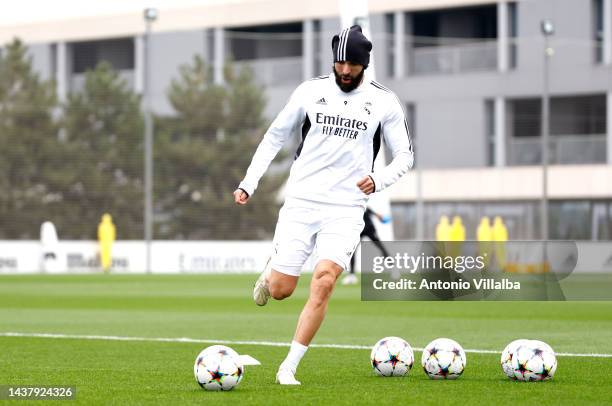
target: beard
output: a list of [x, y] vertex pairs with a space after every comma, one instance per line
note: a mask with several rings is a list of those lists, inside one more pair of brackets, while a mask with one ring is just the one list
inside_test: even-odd
[[[333, 70], [335, 77], [336, 83], [342, 91], [346, 93], [350, 92], [355, 89], [359, 86], [362, 80], [364, 75], [365, 69], [364, 69], [355, 77], [348, 75], [340, 75], [333, 66]], [[350, 83], [343, 83], [340, 79], [350, 79]]]

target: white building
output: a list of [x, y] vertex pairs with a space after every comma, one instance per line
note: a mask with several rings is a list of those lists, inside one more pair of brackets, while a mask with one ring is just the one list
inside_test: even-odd
[[[542, 19], [552, 19], [556, 28], [550, 42], [555, 51], [550, 68], [551, 120], [549, 188], [550, 204], [550, 239], [612, 240], [612, 0], [404, 0], [371, 0], [370, 9], [378, 79], [396, 92], [405, 104], [416, 145], [417, 169], [393, 187], [392, 196], [396, 236], [400, 238], [432, 238], [439, 215], [461, 215], [466, 225], [468, 238], [473, 238], [480, 217], [502, 215], [513, 239], [539, 239], [539, 200], [542, 196], [540, 130], [543, 83], [544, 40], [539, 28]], [[336, 1], [237, 0], [232, 2], [208, 1], [199, 6], [186, 3], [180, 8], [162, 9], [152, 37], [152, 89], [155, 111], [162, 114], [173, 114], [164, 94], [178, 67], [200, 54], [215, 67], [216, 80], [221, 81], [222, 66], [226, 58], [252, 65], [268, 95], [268, 117], [274, 116], [298, 82], [332, 70], [331, 35], [340, 28]], [[109, 60], [138, 91], [142, 91], [144, 21], [141, 9], [65, 20], [52, 18], [34, 23], [0, 27], [0, 42], [5, 43], [16, 35], [29, 44], [36, 68], [45, 77], [55, 78], [60, 97], [82, 85], [85, 70], [94, 67], [99, 60]], [[421, 235], [417, 235], [417, 206], [423, 208]]]

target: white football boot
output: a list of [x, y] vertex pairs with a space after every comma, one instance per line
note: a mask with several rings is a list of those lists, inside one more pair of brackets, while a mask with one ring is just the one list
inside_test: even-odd
[[276, 375], [276, 383], [283, 385], [301, 385], [301, 383], [295, 379], [295, 372], [289, 368], [281, 365]]
[[270, 293], [267, 279], [271, 272], [271, 258], [269, 258], [264, 269], [255, 283], [253, 291], [253, 298], [255, 302], [258, 306], [262, 306], [266, 305], [270, 297]]

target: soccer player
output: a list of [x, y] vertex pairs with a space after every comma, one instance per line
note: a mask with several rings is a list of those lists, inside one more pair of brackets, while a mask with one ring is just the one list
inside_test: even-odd
[[[316, 261], [308, 300], [300, 315], [288, 355], [277, 370], [276, 381], [284, 385], [300, 385], [294, 377], [299, 363], [324, 319], [328, 303], [338, 277], [348, 266], [364, 226], [363, 215], [369, 194], [383, 190], [395, 182], [410, 169], [413, 162], [413, 153], [407, 125], [400, 101], [391, 91], [378, 83], [363, 77], [368, 66], [372, 44], [362, 33], [361, 27], [353, 26], [342, 31], [331, 40], [334, 60], [333, 74], [308, 80], [297, 88], [265, 134], [253, 157], [245, 177], [234, 193], [235, 203], [243, 205], [252, 197], [260, 179], [279, 150], [294, 131], [300, 129], [302, 142], [297, 149], [287, 185], [285, 202], [280, 211], [273, 242], [274, 253], [255, 285], [253, 293], [255, 303], [263, 307], [271, 296], [278, 301], [289, 297], [295, 289], [303, 264], [314, 250]], [[393, 153], [393, 161], [381, 170], [373, 172], [375, 159], [383, 137]]]
[[103, 271], [106, 273], [110, 272], [112, 265], [112, 246], [116, 238], [116, 228], [113, 223], [111, 215], [107, 213], [104, 213], [98, 227], [98, 237], [100, 249], [100, 261]]

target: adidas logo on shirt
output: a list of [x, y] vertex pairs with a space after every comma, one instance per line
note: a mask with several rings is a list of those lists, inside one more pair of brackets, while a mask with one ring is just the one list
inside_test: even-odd
[[327, 105], [327, 100], [326, 102], [325, 98], [323, 98], [319, 99], [316, 103], [317, 104], [323, 105]]

